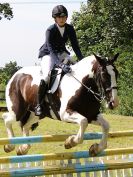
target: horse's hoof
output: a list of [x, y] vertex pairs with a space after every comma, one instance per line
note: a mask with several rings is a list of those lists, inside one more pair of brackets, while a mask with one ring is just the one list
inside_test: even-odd
[[99, 152], [99, 144], [96, 143], [92, 145], [89, 150], [90, 155], [93, 157], [97, 156], [97, 155]]
[[4, 150], [7, 154], [8, 153], [14, 150], [16, 148], [14, 147], [16, 146], [12, 145], [8, 144], [10, 145], [4, 145]]
[[28, 152], [31, 146], [29, 145], [21, 145], [23, 146], [19, 146], [19, 147], [16, 151], [17, 155], [26, 155]]
[[68, 149], [72, 148], [72, 145], [66, 142], [65, 143], [64, 145], [65, 149]]
[[65, 149], [69, 149], [77, 145], [76, 144], [74, 141], [75, 136], [71, 136], [67, 138], [64, 145], [65, 147]]

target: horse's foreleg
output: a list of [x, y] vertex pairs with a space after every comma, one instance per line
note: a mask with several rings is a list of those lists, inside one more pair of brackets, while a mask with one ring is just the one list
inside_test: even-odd
[[68, 149], [73, 147], [77, 145], [78, 144], [83, 142], [83, 137], [86, 127], [87, 129], [88, 123], [88, 122], [86, 118], [79, 114], [75, 112], [76, 113], [74, 113], [71, 115], [70, 115], [67, 113], [64, 114], [62, 118], [63, 121], [71, 123], [75, 123], [79, 124], [80, 127], [78, 132], [77, 135], [73, 135], [67, 138], [65, 142], [65, 148]]
[[[6, 112], [8, 113], [3, 113], [2, 117], [4, 121], [8, 136], [8, 138], [10, 138], [14, 137], [14, 133], [12, 127], [12, 123], [16, 121], [16, 117], [14, 113], [12, 113]], [[15, 145], [11, 144], [6, 144], [8, 145], [4, 145], [4, 151], [8, 153], [9, 152], [13, 151], [15, 149]]]
[[92, 124], [98, 125], [102, 127], [102, 134], [103, 132], [102, 138], [99, 144], [93, 144], [90, 148], [90, 150], [89, 150], [92, 156], [95, 156], [102, 151], [107, 148], [107, 142], [109, 130], [109, 123], [105, 120], [101, 114], [99, 114], [97, 118], [97, 121], [92, 121]]

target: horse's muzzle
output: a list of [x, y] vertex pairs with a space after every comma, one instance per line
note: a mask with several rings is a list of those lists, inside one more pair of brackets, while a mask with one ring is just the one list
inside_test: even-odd
[[114, 109], [114, 105], [113, 102], [109, 102], [108, 105], [109, 110], [110, 109]]
[[115, 98], [115, 99], [107, 103], [107, 107], [110, 109], [112, 109], [116, 108], [119, 104], [118, 98]]

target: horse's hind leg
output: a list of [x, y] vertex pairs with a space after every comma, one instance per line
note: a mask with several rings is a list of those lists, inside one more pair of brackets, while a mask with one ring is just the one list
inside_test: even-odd
[[[3, 113], [2, 117], [4, 121], [8, 136], [8, 138], [10, 138], [14, 137], [14, 133], [12, 127], [12, 123], [16, 121], [16, 117], [14, 113], [12, 112], [13, 113], [6, 112], [8, 113]], [[4, 146], [4, 151], [8, 153], [9, 152], [13, 151], [15, 149], [15, 145], [9, 144], [5, 145]]]
[[96, 143], [91, 146], [89, 150], [91, 155], [94, 156], [95, 156], [102, 151], [107, 148], [107, 142], [109, 130], [109, 123], [105, 120], [101, 114], [98, 114], [97, 119], [96, 121], [92, 121], [91, 123], [102, 127], [102, 134], [103, 132], [102, 138], [99, 144]]
[[[16, 151], [17, 155], [23, 155], [27, 154], [31, 146], [29, 145], [31, 144], [22, 144], [24, 145], [20, 145]], [[29, 136], [29, 129], [31, 128], [24, 126], [22, 129], [23, 135], [24, 137]]]
[[66, 112], [62, 118], [62, 122], [63, 121], [71, 123], [75, 123], [79, 124], [80, 128], [79, 126], [79, 130], [77, 134], [78, 135], [73, 135], [68, 137], [65, 142], [65, 148], [68, 149], [73, 147], [83, 142], [83, 137], [86, 127], [87, 129], [88, 123], [87, 119], [78, 113], [74, 112], [76, 113], [74, 113], [71, 115], [70, 115], [67, 113]]
[[[39, 119], [37, 116], [35, 116], [33, 112], [29, 112], [29, 110], [25, 116], [26, 120], [27, 118], [27, 122], [23, 125], [21, 125], [23, 136], [24, 137], [25, 137], [29, 136], [29, 132], [33, 124], [37, 123]], [[20, 145], [18, 149], [16, 151], [17, 155], [23, 155], [27, 154], [29, 150], [31, 147], [31, 145], [29, 144], [23, 144], [21, 145]]]

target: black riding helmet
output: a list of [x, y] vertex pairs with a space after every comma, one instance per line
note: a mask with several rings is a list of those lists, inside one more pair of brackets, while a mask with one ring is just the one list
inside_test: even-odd
[[52, 16], [53, 18], [65, 16], [68, 17], [68, 12], [66, 8], [62, 5], [58, 5], [54, 7], [52, 11]]

